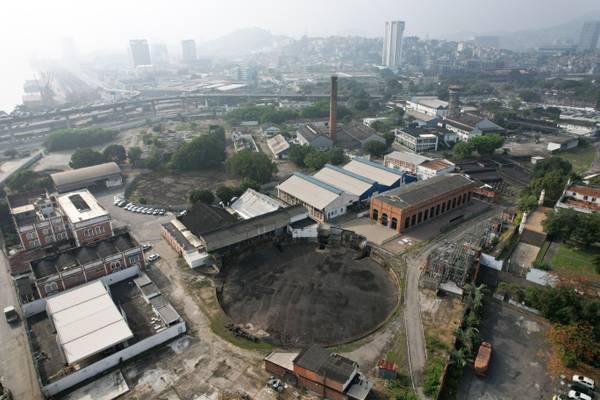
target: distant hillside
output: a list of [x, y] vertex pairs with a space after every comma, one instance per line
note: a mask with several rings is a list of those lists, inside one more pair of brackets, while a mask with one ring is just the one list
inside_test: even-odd
[[243, 55], [259, 51], [271, 49], [285, 45], [294, 40], [282, 35], [275, 35], [268, 31], [257, 27], [251, 27], [234, 31], [217, 39], [199, 44], [199, 52], [214, 55]]
[[550, 44], [555, 44], [570, 43], [577, 44], [583, 24], [587, 21], [600, 19], [600, 10], [577, 18], [565, 23], [551, 27], [533, 30], [528, 30], [500, 33], [502, 47], [510, 49], [520, 50], [524, 50]]

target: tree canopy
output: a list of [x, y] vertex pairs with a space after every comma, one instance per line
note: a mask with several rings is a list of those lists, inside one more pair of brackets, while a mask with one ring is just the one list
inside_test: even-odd
[[191, 191], [189, 196], [190, 202], [194, 204], [199, 201], [203, 202], [202, 203], [210, 205], [214, 202], [214, 196], [212, 192], [208, 190], [204, 189], [196, 189], [192, 191]]
[[103, 155], [106, 161], [113, 161], [119, 163], [124, 162], [127, 156], [125, 148], [121, 145], [117, 144], [111, 144], [103, 150]]
[[559, 208], [561, 209], [551, 211], [542, 223], [545, 231], [553, 240], [564, 241], [571, 239], [581, 243], [587, 246], [600, 241], [600, 215], [594, 213], [592, 214], [580, 213], [574, 210]]
[[264, 183], [270, 181], [273, 174], [277, 171], [277, 167], [266, 154], [249, 150], [244, 150], [239, 152], [226, 161], [228, 170], [232, 175], [254, 181], [260, 183]]
[[488, 156], [493, 155], [496, 150], [502, 147], [504, 141], [504, 137], [498, 134], [492, 134], [488, 135], [484, 135], [478, 136], [472, 138], [468, 141], [478, 153], [482, 156]]
[[71, 156], [69, 164], [70, 168], [76, 169], [96, 165], [104, 163], [105, 159], [102, 153], [95, 151], [91, 149], [77, 149]]
[[115, 130], [100, 128], [89, 128], [83, 129], [77, 128], [75, 129], [68, 129], [60, 130], [49, 135], [45, 143], [46, 148], [50, 151], [67, 150], [72, 149], [89, 147], [108, 142], [114, 139], [118, 132]]
[[17, 171], [7, 182], [7, 187], [13, 191], [17, 192], [22, 191], [27, 191], [40, 188], [41, 187], [49, 189], [53, 185], [50, 177], [46, 175], [41, 175], [29, 169]]
[[130, 162], [134, 165], [141, 159], [142, 151], [140, 147], [134, 146], [135, 147], [130, 147], [127, 152], [127, 156]]
[[212, 130], [206, 135], [199, 136], [194, 138], [188, 143], [181, 144], [173, 154], [170, 161], [170, 167], [177, 170], [186, 171], [200, 170], [220, 165], [226, 159], [225, 150], [225, 138], [223, 133], [219, 130]]
[[371, 140], [366, 143], [365, 143], [364, 147], [365, 149], [371, 156], [378, 157], [382, 156], [386, 151], [388, 147], [386, 144], [375, 140]]
[[469, 158], [472, 154], [474, 150], [474, 146], [470, 142], [466, 141], [456, 143], [453, 147], [452, 150], [454, 157], [458, 159], [462, 159]]
[[570, 162], [558, 157], [554, 157], [547, 159], [538, 161], [535, 165], [530, 174], [530, 180], [528, 186], [522, 190], [520, 195], [519, 206], [523, 211], [529, 211], [537, 206], [531, 202], [520, 200], [529, 197], [539, 198], [542, 190], [545, 190], [544, 200], [545, 204], [555, 204], [563, 191], [567, 181], [571, 175], [572, 171], [572, 166]]

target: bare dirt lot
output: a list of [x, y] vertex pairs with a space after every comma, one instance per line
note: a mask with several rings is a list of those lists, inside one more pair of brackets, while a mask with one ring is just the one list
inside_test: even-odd
[[204, 189], [213, 190], [222, 185], [231, 186], [239, 185], [239, 180], [229, 178], [224, 169], [214, 169], [209, 170], [187, 173], [176, 174], [164, 172], [154, 172], [146, 174], [139, 178], [129, 197], [130, 200], [137, 201], [140, 196], [146, 198], [146, 204], [155, 205], [161, 205], [166, 207], [174, 205], [182, 205], [187, 203], [190, 191], [197, 189]]
[[270, 341], [285, 346], [298, 347], [314, 343], [329, 345], [342, 343], [360, 337], [375, 328], [387, 318], [394, 309], [397, 301], [397, 287], [383, 268], [368, 257], [357, 261], [355, 251], [342, 248], [317, 250], [315, 244], [286, 245], [281, 252], [275, 247], [265, 246], [234, 263], [223, 268], [224, 282], [219, 297], [223, 310], [238, 324], [252, 324], [254, 329], [268, 332]]

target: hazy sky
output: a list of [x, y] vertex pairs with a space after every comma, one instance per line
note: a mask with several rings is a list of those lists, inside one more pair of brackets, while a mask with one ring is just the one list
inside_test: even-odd
[[[434, 37], [465, 31], [481, 32], [499, 30], [516, 30], [551, 26], [600, 8], [599, 0], [351, 0], [167, 0], [4, 0], [2, 4], [2, 22], [0, 26], [0, 49], [3, 58], [0, 64], [0, 91], [14, 92], [16, 86], [22, 86], [23, 75], [28, 76], [27, 61], [31, 56], [58, 55], [60, 37], [72, 37], [81, 53], [103, 49], [114, 49], [124, 52], [129, 38], [146, 38], [152, 41], [175, 43], [184, 38], [204, 40], [216, 37], [236, 29], [255, 26], [267, 29], [274, 33], [299, 36], [305, 33], [309, 35], [356, 34], [371, 36], [382, 36], [383, 20], [400, 19], [406, 21], [406, 33]], [[0, 96], [0, 110], [7, 107]]]

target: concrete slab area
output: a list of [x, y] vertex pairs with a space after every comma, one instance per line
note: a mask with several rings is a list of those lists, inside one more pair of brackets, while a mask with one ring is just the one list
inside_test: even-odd
[[397, 232], [374, 222], [367, 217], [353, 219], [342, 223], [339, 226], [345, 229], [353, 231], [361, 235], [365, 236], [367, 240], [377, 245], [380, 245], [392, 239], [396, 236], [398, 236]]
[[67, 400], [112, 400], [128, 392], [129, 388], [120, 370], [117, 370], [106, 375], [72, 392], [63, 399]]
[[459, 399], [472, 400], [483, 399], [506, 400], [518, 398], [529, 399], [550, 399], [556, 388], [556, 377], [551, 376], [547, 370], [549, 358], [549, 346], [546, 342], [545, 338], [547, 326], [543, 320], [517, 310], [492, 299], [487, 307], [480, 331], [482, 339], [493, 344], [493, 351], [490, 366], [485, 377], [476, 377], [471, 368], [466, 368], [458, 395]]

